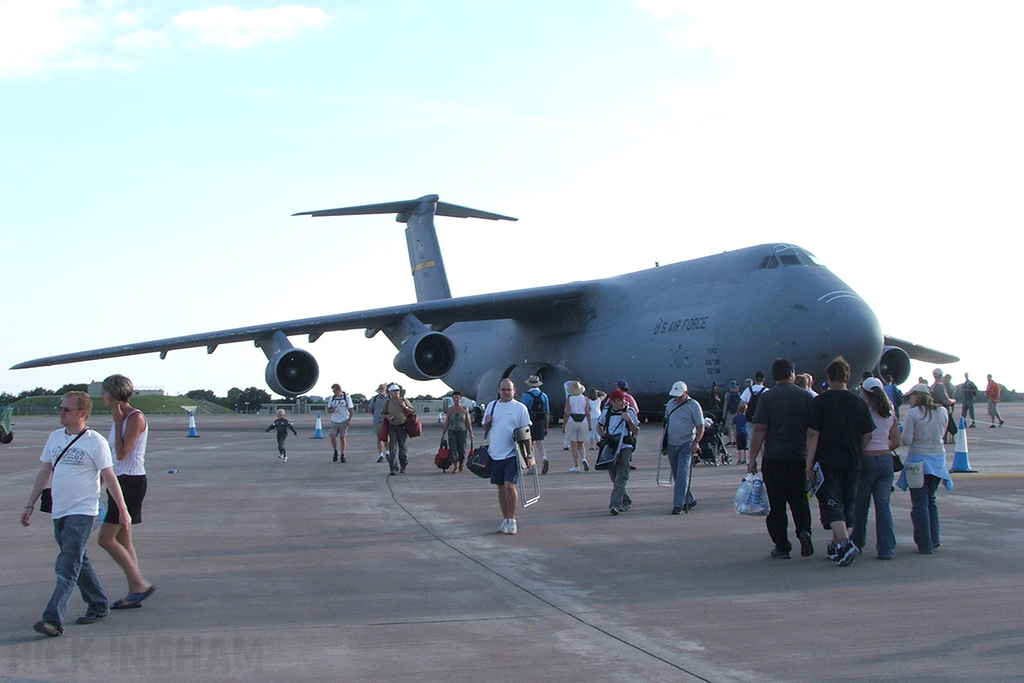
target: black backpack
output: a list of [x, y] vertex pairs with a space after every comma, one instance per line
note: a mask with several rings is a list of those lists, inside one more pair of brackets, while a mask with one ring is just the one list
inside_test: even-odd
[[762, 385], [757, 393], [754, 392], [754, 387], [759, 385], [751, 385], [751, 395], [750, 400], [747, 405], [746, 416], [748, 421], [752, 423], [758, 399], [767, 390]]
[[545, 406], [544, 398], [542, 391], [535, 394], [532, 390], [524, 394], [531, 396], [531, 404], [528, 411], [532, 423], [537, 424], [546, 424], [546, 418], [548, 411]]

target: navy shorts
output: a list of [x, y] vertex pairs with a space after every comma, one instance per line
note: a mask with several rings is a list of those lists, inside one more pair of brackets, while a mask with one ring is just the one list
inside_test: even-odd
[[490, 480], [492, 484], [499, 485], [508, 483], [515, 484], [518, 482], [519, 470], [516, 456], [501, 460], [491, 460], [491, 469]]

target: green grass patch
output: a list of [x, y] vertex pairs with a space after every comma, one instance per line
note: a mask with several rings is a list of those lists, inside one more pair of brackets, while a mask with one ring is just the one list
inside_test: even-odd
[[[182, 405], [196, 406], [196, 414], [234, 414], [232, 410], [204, 400], [176, 396], [154, 395], [140, 395], [132, 398], [131, 405], [146, 414], [183, 414]], [[21, 399], [11, 404], [14, 415], [57, 415], [62, 396], [34, 396]], [[101, 399], [94, 398], [91, 415], [110, 415], [110, 410], [105, 407]]]

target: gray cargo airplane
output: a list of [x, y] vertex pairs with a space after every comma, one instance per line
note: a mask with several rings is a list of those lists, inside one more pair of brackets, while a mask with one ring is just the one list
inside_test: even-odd
[[252, 340], [267, 356], [266, 383], [281, 396], [297, 396], [308, 392], [318, 380], [318, 364], [310, 352], [291, 346], [288, 336], [304, 334], [312, 344], [325, 332], [363, 328], [368, 339], [382, 331], [398, 350], [393, 367], [415, 380], [439, 379], [470, 397], [485, 400], [495, 395], [499, 380], [509, 376], [521, 387], [530, 374], [541, 375], [548, 387], [554, 415], [561, 415], [565, 396], [556, 388], [569, 379], [580, 378], [586, 385], [607, 389], [626, 378], [640, 405], [658, 415], [673, 381], [684, 378], [696, 398], [706, 397], [713, 381], [720, 386], [768, 370], [775, 357], [791, 358], [799, 370], [823, 379], [825, 366], [839, 354], [849, 360], [856, 378], [869, 369], [905, 382], [912, 358], [933, 363], [956, 363], [957, 357], [883, 335], [876, 316], [862, 299], [804, 249], [790, 244], [767, 244], [604, 279], [466, 297], [452, 298], [434, 225], [434, 216], [515, 221], [510, 217], [440, 202], [435, 194], [413, 200], [299, 213], [315, 217], [395, 213], [405, 229], [417, 303], [158, 340], [41, 358], [13, 366], [20, 369], [155, 352], [163, 359], [170, 350], [205, 346], [210, 354], [221, 344]]

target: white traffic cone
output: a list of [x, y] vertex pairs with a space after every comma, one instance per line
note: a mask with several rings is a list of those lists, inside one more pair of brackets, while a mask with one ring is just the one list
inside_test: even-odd
[[324, 438], [322, 426], [321, 415], [319, 412], [317, 415], [314, 434], [312, 438], [315, 439], [322, 439]]
[[959, 427], [957, 435], [954, 459], [950, 472], [963, 472], [970, 473], [977, 472], [971, 468], [969, 462], [965, 420], [961, 417], [959, 423]]
[[197, 432], [195, 420], [194, 416], [194, 412], [190, 411], [189, 414], [189, 428], [188, 437], [199, 437], [199, 434]]

